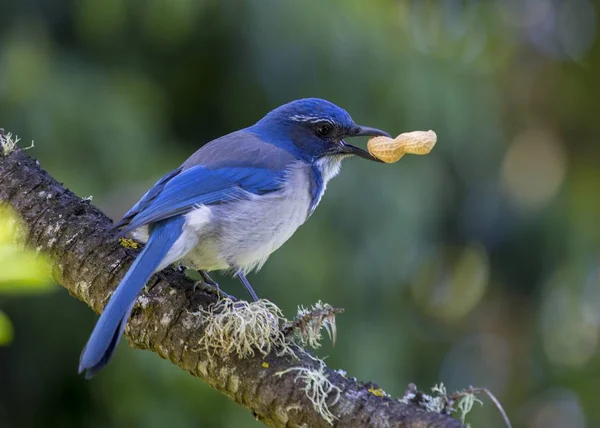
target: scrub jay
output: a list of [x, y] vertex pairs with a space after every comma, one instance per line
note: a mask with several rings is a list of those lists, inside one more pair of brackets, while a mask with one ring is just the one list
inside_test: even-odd
[[163, 176], [113, 227], [120, 228], [123, 235], [130, 232], [145, 245], [118, 286], [100, 317], [81, 355], [79, 369], [89, 379], [107, 364], [121, 336], [137, 296], [152, 275], [177, 261], [199, 270], [205, 282], [214, 284], [206, 272], [217, 270], [229, 271], [241, 281], [253, 300], [259, 300], [245, 276], [250, 271], [260, 269], [270, 255], [292, 236], [314, 211], [322, 197], [329, 180], [339, 173], [342, 159], [353, 155], [376, 161], [368, 152], [346, 143], [343, 138], [357, 136], [390, 136], [385, 131], [357, 125], [346, 111], [323, 99], [309, 98], [294, 101], [276, 108], [252, 126], [211, 141], [199, 149], [179, 167]]

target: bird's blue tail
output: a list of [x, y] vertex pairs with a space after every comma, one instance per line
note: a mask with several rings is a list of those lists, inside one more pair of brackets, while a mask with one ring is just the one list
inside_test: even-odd
[[110, 359], [119, 341], [137, 296], [151, 276], [158, 270], [164, 267], [165, 257], [182, 232], [182, 228], [184, 220], [181, 216], [158, 222], [153, 225], [149, 239], [145, 247], [135, 260], [110, 299], [99, 319], [80, 357], [79, 373], [86, 372], [85, 378], [89, 379], [104, 367]]

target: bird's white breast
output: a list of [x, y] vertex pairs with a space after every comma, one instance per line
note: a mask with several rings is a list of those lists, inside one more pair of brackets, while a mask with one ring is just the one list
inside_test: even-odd
[[[290, 238], [300, 225], [306, 221], [312, 201], [310, 189], [310, 166], [302, 163], [297, 163], [290, 167], [283, 186], [281, 190], [264, 195], [248, 194], [246, 199], [210, 206], [210, 222], [198, 230], [199, 239], [198, 244], [186, 257], [198, 269], [210, 270], [236, 268], [246, 272], [260, 268], [271, 254]], [[188, 218], [187, 224], [192, 224], [192, 219]]]
[[215, 270], [240, 269], [245, 272], [260, 268], [271, 254], [287, 241], [306, 220], [321, 199], [328, 181], [339, 172], [341, 159], [329, 159], [325, 161], [318, 161], [316, 165], [321, 172], [323, 183], [314, 201], [311, 187], [313, 183], [311, 166], [305, 163], [298, 162], [289, 167], [281, 190], [263, 195], [247, 194], [247, 198], [225, 203], [206, 206], [199, 206], [185, 215], [186, 220], [181, 237], [174, 244], [165, 260], [167, 264], [183, 258], [184, 263], [195, 268], [210, 271]]
[[315, 210], [325, 192], [328, 181], [335, 177], [340, 171], [341, 167], [341, 162], [346, 156], [341, 155], [336, 157], [327, 157], [319, 159], [316, 163], [316, 166], [319, 170], [322, 176], [323, 184], [319, 192], [316, 196], [310, 215]]

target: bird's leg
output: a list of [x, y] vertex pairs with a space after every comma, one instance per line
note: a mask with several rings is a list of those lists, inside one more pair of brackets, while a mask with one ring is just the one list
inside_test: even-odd
[[211, 278], [206, 271], [202, 270], [196, 271], [200, 274], [202, 279], [194, 284], [193, 292], [195, 291], [199, 285], [203, 290], [213, 294], [216, 292], [217, 295], [222, 298], [228, 298], [234, 301], [238, 300], [237, 298], [228, 294], [221, 290], [218, 283]]
[[[193, 288], [194, 293], [199, 287], [203, 290], [207, 292], [213, 294], [217, 294], [221, 298], [228, 298], [234, 301], [238, 301], [237, 298], [224, 292], [220, 287], [218, 283], [212, 279], [206, 271], [202, 270], [197, 270], [201, 277], [201, 280], [195, 282]], [[187, 268], [180, 261], [176, 268], [178, 272], [185, 272]]]
[[245, 276], [242, 272], [238, 272], [236, 275], [237, 277], [241, 282], [250, 296], [255, 302], [259, 300], [258, 296], [257, 295], [253, 289], [251, 285]]
[[216, 288], [220, 291], [220, 288], [218, 283], [212, 279], [206, 271], [202, 270], [201, 270], [196, 271], [200, 274], [205, 284], [212, 286]]

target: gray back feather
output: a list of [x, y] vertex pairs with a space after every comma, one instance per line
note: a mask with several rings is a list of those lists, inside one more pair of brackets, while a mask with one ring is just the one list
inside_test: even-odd
[[296, 160], [292, 154], [285, 150], [262, 140], [259, 136], [248, 131], [241, 130], [213, 140], [205, 145], [189, 157], [181, 166], [182, 170], [198, 165], [202, 165], [210, 169], [217, 169], [223, 167], [246, 167], [263, 168], [278, 171], [282, 171]]

